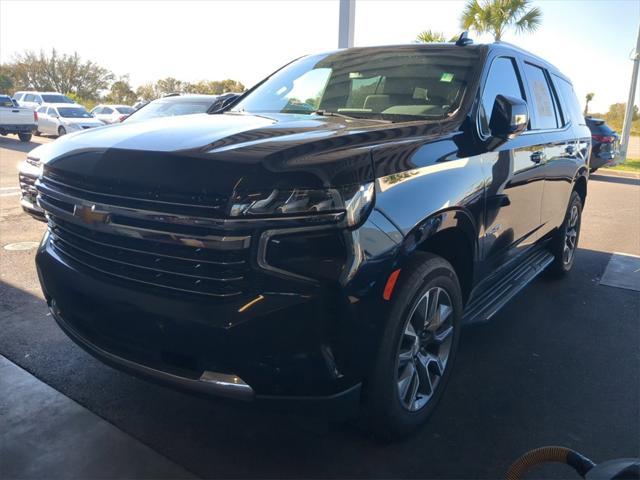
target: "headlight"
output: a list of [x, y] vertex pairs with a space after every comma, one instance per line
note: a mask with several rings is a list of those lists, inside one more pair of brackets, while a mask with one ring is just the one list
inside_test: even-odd
[[33, 156], [29, 154], [28, 153], [26, 160], [27, 163], [40, 168], [41, 164], [39, 157]]
[[374, 198], [374, 182], [364, 184], [352, 185], [346, 187], [325, 189], [274, 189], [268, 192], [245, 194], [239, 194], [234, 197], [230, 210], [230, 217], [276, 217], [310, 215], [308, 216], [335, 213], [345, 213], [344, 217], [348, 226], [355, 226], [359, 224], [371, 208]]

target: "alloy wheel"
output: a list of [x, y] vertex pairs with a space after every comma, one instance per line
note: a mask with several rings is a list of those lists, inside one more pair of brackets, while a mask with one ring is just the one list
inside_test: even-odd
[[573, 259], [577, 245], [577, 240], [580, 226], [579, 221], [579, 210], [577, 205], [572, 205], [570, 212], [569, 221], [567, 225], [563, 250], [563, 261], [565, 265], [570, 264]]
[[447, 291], [440, 287], [433, 287], [424, 293], [416, 302], [410, 312], [399, 344], [397, 363], [397, 392], [402, 405], [406, 409], [410, 411], [417, 411], [423, 408], [433, 396], [444, 374], [452, 345], [454, 326], [453, 322], [454, 314], [451, 299]]

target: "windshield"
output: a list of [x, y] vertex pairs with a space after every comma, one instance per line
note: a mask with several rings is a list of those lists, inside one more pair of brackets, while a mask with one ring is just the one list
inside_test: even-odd
[[93, 116], [83, 108], [78, 108], [58, 107], [58, 111], [60, 116], [64, 118], [90, 118]]
[[43, 94], [42, 97], [44, 102], [47, 103], [67, 103], [72, 104], [75, 102], [74, 101], [64, 95], [56, 94]]
[[203, 113], [207, 111], [215, 99], [210, 100], [190, 101], [187, 102], [183, 101], [178, 102], [174, 101], [154, 101], [137, 110], [127, 118], [127, 121], [141, 121], [159, 117], [189, 115], [190, 114]]
[[283, 113], [310, 114], [318, 110], [337, 113], [354, 117], [377, 118], [394, 121], [445, 118], [457, 109], [477, 64], [477, 53], [474, 49], [451, 48], [428, 49], [420, 46], [341, 51], [334, 54], [306, 57], [294, 62], [276, 73], [235, 106], [232, 111], [256, 113]]
[[124, 107], [117, 107], [116, 109], [118, 113], [128, 115], [134, 112], [135, 110], [131, 107], [126, 106]]

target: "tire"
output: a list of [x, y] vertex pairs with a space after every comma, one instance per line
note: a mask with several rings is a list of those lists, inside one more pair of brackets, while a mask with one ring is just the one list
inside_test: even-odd
[[65, 128], [62, 126], [61, 125], [58, 129], [58, 137], [63, 136], [67, 133]]
[[39, 131], [37, 129], [34, 133], [34, 135], [39, 137], [40, 136], [43, 134]]
[[22, 142], [28, 142], [31, 140], [32, 136], [32, 134], [30, 133], [18, 133], [19, 140]]
[[[462, 297], [458, 279], [451, 265], [442, 258], [431, 254], [419, 253], [410, 266], [403, 268], [400, 278], [395, 288], [391, 306], [374, 366], [365, 383], [361, 419], [364, 427], [381, 440], [388, 441], [403, 437], [415, 430], [429, 418], [441, 397], [450, 376], [459, 341], [462, 312]], [[420, 312], [426, 312], [436, 298], [450, 307], [448, 313], [437, 326], [435, 316], [420, 316]]]
[[558, 229], [551, 241], [550, 250], [555, 258], [548, 268], [549, 277], [561, 277], [567, 274], [573, 266], [579, 240], [582, 214], [582, 201], [580, 196], [576, 191], [572, 191], [563, 223]]
[[597, 171], [599, 167], [595, 167], [597, 168], [591, 168], [590, 171], [591, 174], [596, 172]]

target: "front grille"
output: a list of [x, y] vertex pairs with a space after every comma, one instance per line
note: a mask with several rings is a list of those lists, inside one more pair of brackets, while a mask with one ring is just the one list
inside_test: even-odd
[[22, 174], [19, 174], [19, 183], [22, 195], [26, 199], [31, 203], [34, 204], [36, 203], [37, 191], [35, 185], [36, 177], [34, 177]]
[[[119, 197], [116, 205], [92, 203], [97, 194], [69, 187], [64, 189], [44, 176], [37, 184], [40, 204], [48, 214], [51, 244], [55, 251], [65, 259], [102, 275], [146, 285], [149, 288], [226, 298], [244, 294], [248, 289], [250, 236], [221, 236], [212, 228], [198, 225], [198, 219], [178, 218], [183, 223], [177, 224], [177, 217], [160, 212], [165, 204], [156, 204], [151, 212], [129, 207], [127, 198]], [[95, 223], [95, 218], [79, 214], [79, 210], [90, 213], [99, 205], [100, 221]]]

